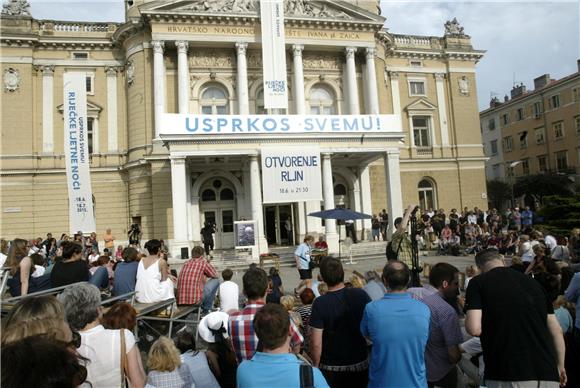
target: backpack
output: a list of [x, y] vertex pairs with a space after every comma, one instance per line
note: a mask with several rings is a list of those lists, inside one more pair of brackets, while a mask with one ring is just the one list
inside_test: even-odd
[[400, 249], [402, 241], [402, 237], [401, 240], [399, 243], [397, 250], [393, 250], [392, 243], [392, 241], [391, 241], [387, 244], [386, 251], [386, 256], [387, 260], [397, 260], [398, 258], [398, 252]]

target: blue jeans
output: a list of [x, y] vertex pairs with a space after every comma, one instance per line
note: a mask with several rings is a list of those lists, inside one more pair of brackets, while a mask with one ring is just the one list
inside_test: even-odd
[[220, 284], [218, 279], [213, 278], [207, 280], [204, 286], [201, 303], [202, 309], [203, 312], [207, 312], [211, 310], [213, 306], [214, 299]]
[[91, 277], [89, 280], [89, 283], [94, 285], [100, 289], [108, 289], [109, 285], [109, 278], [107, 269], [104, 267], [99, 267]]

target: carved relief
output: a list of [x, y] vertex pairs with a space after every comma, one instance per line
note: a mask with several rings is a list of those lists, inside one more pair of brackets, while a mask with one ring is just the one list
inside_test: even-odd
[[126, 64], [125, 69], [127, 86], [130, 87], [133, 85], [135, 78], [135, 69], [134, 64], [132, 60], [128, 60]]
[[2, 15], [21, 16], [31, 16], [30, 5], [27, 0], [9, 0], [7, 3], [3, 4]]
[[470, 85], [469, 81], [466, 76], [462, 76], [462, 77], [458, 79], [459, 93], [463, 96], [469, 96], [469, 91]]
[[285, 14], [289, 16], [321, 18], [342, 19], [348, 20], [353, 18], [341, 10], [329, 7], [327, 4], [315, 5], [310, 0], [287, 0], [285, 3]]
[[191, 5], [181, 8], [181, 10], [188, 11], [215, 12], [223, 12], [246, 13], [252, 13], [257, 11], [257, 0], [194, 0]]
[[262, 66], [262, 55], [261, 51], [248, 51], [247, 54], [247, 63], [248, 67], [257, 68], [261, 68]]
[[9, 92], [13, 92], [19, 89], [21, 80], [21, 78], [18, 70], [11, 68], [9, 68], [4, 71], [3, 82], [4, 80], [4, 87], [5, 91]]
[[236, 64], [235, 59], [233, 53], [227, 52], [220, 50], [196, 50], [189, 58], [189, 67], [222, 68], [233, 68]]
[[303, 58], [303, 64], [304, 68], [309, 69], [339, 70], [341, 67], [341, 62], [338, 56], [327, 55], [315, 54], [305, 54]]

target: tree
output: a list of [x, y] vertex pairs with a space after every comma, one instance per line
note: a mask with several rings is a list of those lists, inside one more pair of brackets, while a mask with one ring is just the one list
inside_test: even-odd
[[497, 209], [501, 209], [504, 202], [511, 199], [511, 186], [507, 183], [503, 181], [499, 180], [491, 180], [486, 182], [487, 188], [487, 193], [489, 200], [493, 205], [493, 207]]
[[514, 195], [517, 198], [525, 195], [532, 196], [534, 200], [542, 204], [544, 203], [544, 196], [559, 196], [568, 197], [574, 195], [574, 183], [565, 175], [551, 173], [549, 174], [542, 174], [530, 175], [518, 178], [513, 187]]
[[580, 225], [580, 194], [575, 194], [577, 195], [567, 197], [553, 196], [548, 196], [544, 197], [545, 205], [536, 213], [542, 225], [546, 227], [551, 233], [557, 235], [568, 236], [571, 230], [579, 225]]

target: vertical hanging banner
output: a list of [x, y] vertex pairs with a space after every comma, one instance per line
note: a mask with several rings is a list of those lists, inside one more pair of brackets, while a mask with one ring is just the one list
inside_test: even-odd
[[263, 199], [263, 203], [285, 203], [315, 200], [322, 200], [322, 190], [321, 167], [320, 151], [318, 147], [306, 145], [298, 147], [261, 147], [261, 154]]
[[87, 232], [96, 232], [96, 227], [93, 207], [90, 171], [90, 158], [88, 146], [87, 121], [86, 115], [87, 109], [86, 84], [86, 74], [82, 72], [65, 72], [63, 77], [64, 83], [64, 144], [66, 163], [66, 176], [68, 188], [69, 212], [69, 226], [71, 234], [78, 231]]
[[264, 89], [264, 104], [265, 108], [288, 109], [286, 55], [284, 25], [284, 7], [283, 0], [260, 0], [261, 23], [262, 45], [263, 71]]

